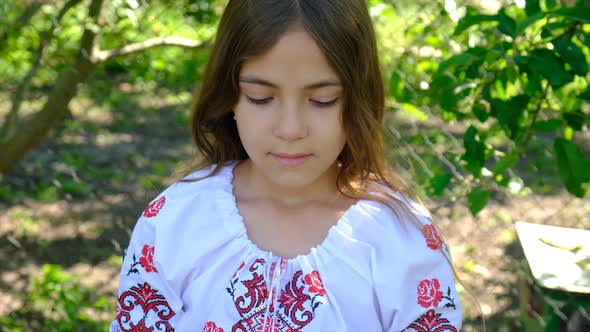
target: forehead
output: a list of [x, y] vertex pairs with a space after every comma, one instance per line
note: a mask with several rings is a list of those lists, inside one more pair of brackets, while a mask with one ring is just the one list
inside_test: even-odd
[[263, 54], [247, 60], [242, 66], [240, 74], [241, 77], [254, 75], [276, 83], [278, 85], [299, 85], [301, 86], [321, 80], [338, 80], [338, 76], [321, 49], [309, 33], [302, 28], [292, 28], [283, 34], [279, 39], [276, 44]]

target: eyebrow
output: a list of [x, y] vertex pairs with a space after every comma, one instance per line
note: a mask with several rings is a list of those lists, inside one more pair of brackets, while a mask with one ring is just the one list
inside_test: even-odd
[[[239, 81], [245, 83], [256, 84], [270, 87], [274, 88], [278, 88], [278, 85], [258, 77], [250, 76], [243, 76], [245, 77], [240, 77]], [[307, 85], [303, 88], [306, 90], [311, 90], [331, 86], [340, 86], [342, 85], [339, 81], [331, 79], [328, 79]]]

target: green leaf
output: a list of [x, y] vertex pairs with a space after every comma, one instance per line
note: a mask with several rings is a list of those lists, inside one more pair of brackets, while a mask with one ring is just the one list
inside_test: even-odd
[[526, 72], [528, 71], [528, 67], [527, 66], [529, 62], [530, 58], [527, 56], [519, 55], [517, 55], [513, 57], [514, 62], [521, 68], [521, 71]]
[[555, 14], [563, 16], [573, 20], [579, 21], [585, 23], [590, 23], [590, 11], [586, 8], [576, 6], [576, 7], [561, 8], [555, 12]]
[[476, 216], [487, 204], [489, 200], [490, 195], [490, 191], [485, 189], [477, 188], [473, 188], [467, 196], [468, 200], [469, 209], [473, 216]]
[[508, 36], [513, 37], [515, 36], [516, 28], [516, 21], [505, 13], [504, 9], [503, 9], [496, 15], [496, 19], [497, 19], [499, 23], [498, 28], [501, 32]]
[[461, 33], [470, 27], [476, 25], [486, 22], [491, 22], [496, 21], [496, 17], [492, 15], [485, 15], [479, 14], [479, 10], [469, 7], [467, 13], [458, 23], [453, 34], [455, 36]]
[[433, 77], [432, 82], [429, 89], [430, 97], [434, 101], [438, 102], [443, 110], [455, 113], [456, 111], [456, 106], [459, 100], [459, 98], [454, 91], [457, 85], [456, 78], [446, 72], [442, 72], [438, 71]]
[[508, 94], [506, 93], [505, 84], [503, 84], [501, 77], [502, 76], [498, 76], [498, 78], [494, 81], [494, 85], [495, 91], [497, 95], [500, 99], [504, 100], [508, 98]]
[[568, 140], [571, 140], [573, 137], [574, 131], [571, 127], [567, 126], [564, 129], [563, 134], [564, 138]]
[[534, 128], [535, 129], [539, 131], [554, 131], [562, 127], [565, 123], [562, 119], [549, 119], [551, 120], [540, 121], [535, 123]]
[[537, 12], [529, 16], [524, 20], [522, 21], [518, 21], [517, 24], [515, 32], [515, 36], [518, 36], [522, 34], [530, 25], [543, 18], [547, 15], [546, 13], [542, 12]]
[[577, 45], [571, 41], [567, 39], [557, 39], [552, 42], [555, 50], [564, 61], [569, 64], [576, 74], [580, 76], [585, 76], [588, 72], [588, 65], [587, 60], [581, 48]]
[[429, 183], [428, 187], [430, 195], [434, 197], [438, 197], [443, 195], [444, 191], [448, 186], [453, 177], [453, 175], [449, 173], [442, 173], [444, 174], [439, 174], [429, 179]]
[[519, 161], [519, 156], [516, 154], [512, 153], [506, 155], [496, 162], [493, 169], [493, 173], [497, 175], [502, 173], [513, 166]]
[[586, 102], [589, 103], [590, 103], [590, 85], [588, 85], [586, 89], [578, 96], [581, 100]]
[[545, 3], [545, 5], [547, 9], [551, 9], [557, 6], [557, 1], [555, 0], [546, 0]]
[[457, 113], [456, 107], [458, 102], [459, 102], [459, 97], [454, 93], [455, 87], [456, 86], [448, 86], [442, 90], [442, 97], [440, 101], [440, 106], [445, 110]]
[[484, 104], [478, 103], [472, 107], [472, 112], [480, 122], [484, 122], [488, 119], [489, 115], [487, 109]]
[[523, 115], [527, 108], [530, 98], [528, 95], [517, 95], [506, 101], [495, 99], [491, 100], [491, 113], [498, 121], [503, 129], [511, 139], [515, 139], [521, 132], [522, 128], [520, 123]]
[[586, 46], [590, 48], [590, 33], [586, 32], [584, 32], [581, 30], [579, 30], [579, 38], [584, 44]]
[[543, 87], [541, 82], [542, 80], [542, 76], [536, 72], [531, 71], [527, 73], [527, 83], [524, 90], [525, 94], [531, 97], [537, 96], [543, 92]]
[[506, 188], [507, 187], [509, 186], [511, 179], [510, 177], [505, 177], [502, 175], [497, 175], [495, 178], [495, 182], [499, 185]]
[[559, 20], [561, 21], [554, 21], [550, 23], [546, 23], [542, 28], [541, 37], [544, 38], [549, 38], [553, 36], [562, 34], [566, 33], [566, 30], [571, 28], [572, 24], [573, 23], [563, 20]]
[[540, 12], [541, 8], [540, 7], [539, 0], [526, 0], [525, 11], [528, 17], [529, 16], [530, 16], [539, 12]]
[[469, 64], [473, 61], [479, 57], [476, 56], [466, 51], [466, 52], [461, 53], [457, 54], [446, 60], [441, 63], [439, 69], [441, 71], [443, 71], [451, 67], [456, 66], [465, 66]]
[[390, 94], [396, 101], [401, 102], [408, 102], [411, 98], [411, 93], [406, 87], [405, 83], [401, 77], [397, 72], [393, 72], [390, 78]]
[[562, 59], [558, 57], [556, 53], [547, 49], [537, 49], [530, 54], [528, 61], [528, 65], [530, 69], [538, 72], [549, 81], [550, 84], [555, 90], [566, 84], [574, 80], [574, 74], [566, 70]]
[[462, 156], [461, 159], [466, 162], [465, 168], [472, 173], [475, 177], [479, 177], [485, 162], [485, 145], [482, 141], [478, 135], [478, 132], [476, 128], [471, 125], [467, 130], [464, 135], [464, 142], [465, 152]]
[[559, 173], [562, 181], [570, 193], [580, 198], [584, 197], [585, 193], [582, 184], [586, 182], [590, 182], [590, 162], [577, 144], [569, 140], [562, 138], [557, 138], [554, 142], [554, 150], [556, 155]]
[[579, 110], [578, 111], [572, 112], [564, 112], [562, 115], [568, 126], [577, 131], [580, 131], [585, 123], [586, 122], [588, 121], [588, 116], [584, 113]]
[[421, 121], [425, 121], [428, 119], [428, 115], [414, 105], [407, 103], [402, 103], [402, 110], [403, 110], [417, 119]]

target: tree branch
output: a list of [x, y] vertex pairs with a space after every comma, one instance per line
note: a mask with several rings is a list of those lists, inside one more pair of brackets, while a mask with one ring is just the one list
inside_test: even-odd
[[104, 50], [95, 52], [92, 62], [99, 63], [105, 62], [115, 57], [127, 55], [153, 48], [164, 46], [174, 46], [192, 49], [199, 49], [209, 47], [209, 42], [204, 42], [176, 36], [169, 36], [167, 37], [158, 37], [149, 39], [142, 42], [129, 44], [121, 48], [114, 50]]
[[78, 86], [87, 79], [95, 68], [95, 64], [91, 62], [91, 53], [94, 48], [97, 35], [92, 27], [97, 26], [100, 19], [103, 2], [109, 0], [90, 0], [87, 19], [89, 23], [82, 35], [80, 42], [80, 48], [76, 58], [71, 67], [60, 72], [59, 76], [54, 83], [41, 110], [21, 119], [18, 124], [18, 130], [13, 131], [13, 135], [0, 140], [0, 151], [2, 151], [2, 158], [0, 158], [0, 173], [6, 173], [31, 149], [39, 144], [50, 129], [62, 120], [67, 112], [69, 103], [77, 95]]

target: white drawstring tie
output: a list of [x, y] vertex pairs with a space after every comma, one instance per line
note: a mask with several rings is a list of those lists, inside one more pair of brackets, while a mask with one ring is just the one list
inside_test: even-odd
[[280, 284], [283, 274], [284, 262], [283, 258], [271, 263], [269, 268], [269, 263], [273, 258], [272, 252], [269, 252], [266, 260], [264, 274], [264, 279], [266, 283], [269, 279], [271, 283], [267, 283], [267, 287], [268, 295], [265, 301], [266, 308], [262, 332], [267, 332], [266, 328], [269, 326], [266, 324], [270, 322], [271, 329], [270, 332], [274, 332], [275, 319], [274, 312], [270, 312], [271, 305], [274, 309], [280, 289]]

